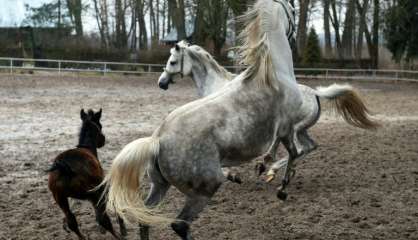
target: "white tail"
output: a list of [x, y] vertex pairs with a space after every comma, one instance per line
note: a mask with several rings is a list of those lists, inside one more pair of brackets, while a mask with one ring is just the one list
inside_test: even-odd
[[154, 209], [150, 209], [145, 206], [143, 199], [140, 193], [140, 186], [146, 170], [150, 162], [158, 157], [159, 151], [159, 143], [158, 139], [151, 137], [138, 139], [126, 145], [113, 161], [111, 167], [102, 184], [106, 186], [107, 200], [107, 208], [127, 220], [133, 219], [147, 225], [160, 224], [168, 224], [171, 220], [156, 213]]
[[353, 87], [349, 85], [343, 85], [333, 84], [327, 87], [319, 87], [314, 91], [317, 96], [332, 100], [332, 108], [342, 116], [347, 123], [353, 126], [366, 129], [377, 129], [381, 125], [370, 118], [370, 112], [366, 106], [363, 101]]

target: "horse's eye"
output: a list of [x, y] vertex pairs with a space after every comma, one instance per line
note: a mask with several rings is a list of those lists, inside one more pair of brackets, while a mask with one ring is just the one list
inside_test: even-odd
[[172, 61], [171, 60], [170, 65], [176, 65], [178, 63], [176, 61]]

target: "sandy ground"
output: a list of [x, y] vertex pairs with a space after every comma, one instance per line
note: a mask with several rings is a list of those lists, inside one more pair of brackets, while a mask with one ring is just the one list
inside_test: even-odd
[[[299, 162], [296, 176], [288, 190], [290, 198], [284, 203], [275, 197], [279, 180], [267, 184], [254, 174], [254, 162], [238, 168], [245, 183], [240, 185], [229, 183], [223, 184], [211, 203], [192, 226], [195, 239], [405, 239], [418, 239], [418, 84], [368, 83], [354, 82], [355, 87], [360, 88], [370, 108], [385, 126], [377, 132], [369, 132], [351, 127], [329, 114], [327, 104], [323, 104], [324, 112], [318, 124], [311, 129], [311, 133], [320, 145], [318, 150]], [[62, 214], [54, 202], [47, 188], [47, 176], [43, 172], [58, 153], [77, 144], [80, 108], [103, 108], [103, 127], [107, 140], [106, 146], [99, 150], [99, 156], [106, 170], [111, 160], [124, 145], [137, 138], [149, 135], [173, 109], [196, 98], [195, 91], [189, 80], [180, 80], [167, 92], [158, 89], [156, 83], [157, 76], [106, 78], [87, 78], [17, 75], [0, 77], [0, 239], [76, 239], [75, 235], [67, 233], [62, 229]], [[72, 206], [81, 226], [81, 231], [91, 239], [112, 239], [109, 234], [103, 235], [99, 233], [91, 206], [85, 202], [72, 200]], [[164, 209], [173, 216], [182, 208], [183, 197], [177, 190], [171, 189], [163, 205]], [[152, 239], [178, 239], [169, 227], [158, 227], [151, 231]], [[128, 239], [137, 239], [137, 228], [130, 225]], [[308, 86], [325, 85], [332, 82], [308, 81]]]

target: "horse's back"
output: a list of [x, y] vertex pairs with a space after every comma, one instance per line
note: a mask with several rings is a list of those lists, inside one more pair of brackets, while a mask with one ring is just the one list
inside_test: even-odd
[[267, 151], [273, 138], [276, 121], [274, 111], [270, 110], [274, 104], [274, 99], [265, 97], [271, 92], [267, 91], [264, 95], [244, 92], [239, 86], [227, 89], [223, 89], [219, 92], [184, 106], [169, 115], [161, 126], [154, 134], [160, 141], [159, 165], [164, 176], [171, 182], [180, 181], [179, 188], [187, 188], [187, 184], [191, 186], [190, 179], [205, 179], [209, 181], [214, 178], [222, 177], [221, 166], [238, 165], [243, 162], [251, 160]]
[[100, 184], [103, 179], [103, 171], [99, 161], [88, 149], [77, 148], [68, 150], [58, 155], [55, 159], [50, 171], [48, 184], [51, 191], [57, 191], [65, 193], [70, 197], [82, 199], [86, 198], [92, 194], [90, 190]]

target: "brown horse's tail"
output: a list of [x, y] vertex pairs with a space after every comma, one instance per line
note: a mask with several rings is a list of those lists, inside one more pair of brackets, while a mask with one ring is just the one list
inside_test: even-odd
[[44, 172], [49, 173], [54, 171], [58, 171], [63, 175], [69, 177], [71, 177], [75, 175], [75, 174], [69, 165], [64, 162], [60, 161], [54, 161], [52, 165]]
[[342, 85], [334, 84], [327, 87], [319, 87], [315, 90], [315, 94], [320, 97], [328, 99], [332, 101], [332, 108], [343, 117], [346, 122], [351, 125], [357, 127], [365, 129], [370, 129], [374, 130], [380, 127], [381, 125], [370, 117], [370, 112], [363, 101], [360, 97], [356, 90], [354, 90], [352, 86], [348, 85]]

